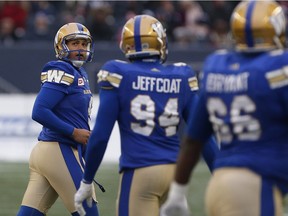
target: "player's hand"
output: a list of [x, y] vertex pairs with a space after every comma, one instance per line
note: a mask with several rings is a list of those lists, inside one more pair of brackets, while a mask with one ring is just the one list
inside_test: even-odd
[[[186, 186], [183, 187], [183, 186], [176, 185], [176, 190], [175, 187], [175, 183], [172, 183], [171, 187], [169, 191], [168, 198], [165, 203], [161, 206], [160, 211], [160, 216], [190, 216], [190, 212], [188, 206], [187, 200], [185, 194]], [[180, 187], [180, 191], [179, 189]]]
[[179, 198], [176, 199], [172, 197], [168, 198], [166, 202], [161, 206], [160, 212], [160, 216], [190, 216], [190, 213], [188, 207], [187, 201], [185, 196], [183, 196], [183, 197], [179, 199]]
[[90, 184], [85, 183], [82, 181], [81, 180], [80, 187], [76, 193], [74, 197], [74, 204], [77, 211], [80, 215], [81, 216], [85, 216], [86, 213], [83, 207], [82, 203], [86, 200], [87, 202], [88, 207], [92, 207], [92, 203], [93, 197], [92, 199], [93, 192], [93, 188], [92, 183]]
[[84, 144], [86, 145], [90, 136], [91, 132], [91, 131], [84, 129], [74, 128], [74, 130], [72, 136], [75, 141], [79, 143]]

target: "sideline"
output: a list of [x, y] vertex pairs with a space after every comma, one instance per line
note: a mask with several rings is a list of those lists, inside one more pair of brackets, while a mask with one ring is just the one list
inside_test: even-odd
[[[31, 119], [31, 114], [36, 94], [0, 94], [0, 99], [1, 103], [0, 110], [0, 144], [1, 148], [0, 155], [0, 161], [19, 162], [27, 162], [32, 149], [37, 142], [38, 135], [41, 129], [41, 125]], [[103, 162], [117, 162], [120, 155], [120, 138], [118, 124], [116, 123], [113, 129], [103, 160]], [[92, 130], [94, 125], [95, 119], [99, 104], [99, 99], [98, 95], [93, 95], [93, 107], [91, 113], [91, 121], [90, 125]]]

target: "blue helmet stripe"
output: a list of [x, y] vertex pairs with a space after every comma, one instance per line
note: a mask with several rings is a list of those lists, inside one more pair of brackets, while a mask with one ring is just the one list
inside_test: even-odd
[[77, 27], [79, 31], [84, 31], [84, 29], [82, 25], [78, 23], [77, 22]]
[[256, 1], [252, 1], [250, 2], [249, 2], [247, 10], [246, 17], [245, 32], [246, 42], [248, 46], [249, 47], [253, 47], [254, 45], [253, 35], [252, 31], [251, 22], [253, 12]]
[[140, 34], [140, 30], [141, 16], [137, 16], [135, 17], [134, 30], [134, 36], [135, 48], [136, 52], [141, 51], [142, 51], [141, 40]]

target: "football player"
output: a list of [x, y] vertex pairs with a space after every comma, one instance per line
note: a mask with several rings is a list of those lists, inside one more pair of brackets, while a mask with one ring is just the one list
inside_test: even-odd
[[[42, 86], [33, 106], [32, 118], [43, 126], [38, 138], [39, 141], [32, 151], [29, 162], [30, 174], [30, 180], [24, 196], [18, 216], [44, 216], [59, 196], [68, 211], [75, 216], [79, 215], [74, 206], [74, 195], [77, 189], [79, 188], [83, 173], [83, 163], [82, 158], [90, 133], [89, 123], [92, 100], [92, 95], [89, 86], [87, 73], [81, 65], [92, 60], [93, 52], [93, 42], [89, 31], [84, 25], [77, 23], [68, 23], [60, 28], [55, 37], [54, 46], [56, 53], [57, 61], [51, 61], [44, 65], [41, 74], [41, 80]], [[98, 215], [95, 193], [91, 202], [92, 208], [86, 209], [87, 215]]]
[[285, 49], [285, 30], [286, 24], [284, 11], [279, 4], [273, 1], [243, 1], [238, 4], [231, 15], [231, 28], [233, 37], [235, 41], [235, 50], [229, 51], [224, 50], [218, 51], [208, 57], [203, 68], [203, 76], [199, 102], [188, 128], [187, 135], [183, 142], [176, 170], [176, 175], [171, 187], [167, 201], [161, 209], [161, 216], [178, 216], [189, 215], [187, 207], [182, 201], [186, 192], [190, 175], [197, 162], [203, 144], [213, 132], [220, 136], [220, 152], [215, 161], [213, 174], [207, 188], [205, 201], [207, 216], [283, 216], [283, 196], [287, 193], [288, 181], [288, 83], [288, 53]]
[[[119, 165], [120, 178], [116, 212], [116, 216], [159, 216], [159, 207], [166, 199], [170, 183], [174, 174], [175, 165], [180, 146], [177, 131], [182, 120], [188, 121], [193, 106], [198, 100], [198, 83], [194, 72], [191, 67], [183, 63], [164, 65], [168, 53], [166, 33], [161, 23], [152, 16], [144, 15], [139, 15], [127, 21], [123, 28], [120, 47], [129, 62], [114, 60], [108, 61], [101, 69], [98, 74], [98, 80], [100, 88], [100, 102], [95, 125], [87, 146], [85, 172], [81, 185], [75, 196], [75, 205], [80, 215], [85, 215], [85, 211], [82, 206], [83, 201], [92, 199], [92, 180], [103, 158], [111, 132], [116, 121], [118, 122], [121, 136], [121, 153]], [[218, 150], [215, 141], [207, 142], [207, 153], [205, 157], [210, 168], [214, 157]]]

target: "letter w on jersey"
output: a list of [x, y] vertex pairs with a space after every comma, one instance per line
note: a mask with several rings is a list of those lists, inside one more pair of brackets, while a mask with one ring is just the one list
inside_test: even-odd
[[41, 79], [42, 83], [47, 82], [51, 82], [60, 83], [64, 84], [69, 85], [73, 82], [74, 78], [74, 76], [66, 73], [64, 71], [56, 70], [49, 70], [46, 72], [42, 72], [41, 75]]

